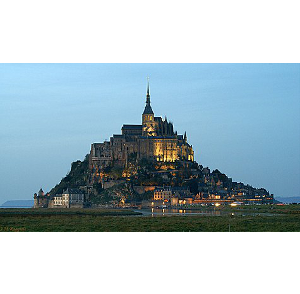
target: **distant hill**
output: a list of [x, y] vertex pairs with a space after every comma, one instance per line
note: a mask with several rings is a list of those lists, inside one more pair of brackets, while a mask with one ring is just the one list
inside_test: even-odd
[[34, 203], [34, 200], [9, 200], [11, 201], [7, 201], [0, 206], [0, 207], [5, 208], [11, 208], [18, 207], [27, 208], [33, 207]]
[[300, 196], [298, 197], [276, 197], [275, 199], [283, 203], [300, 203]]

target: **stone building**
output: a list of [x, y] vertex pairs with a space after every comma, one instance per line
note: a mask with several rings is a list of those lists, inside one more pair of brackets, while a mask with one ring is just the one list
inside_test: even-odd
[[155, 117], [150, 102], [150, 96], [149, 81], [148, 83], [146, 98], [146, 105], [142, 115], [142, 125], [134, 125], [126, 124], [121, 127], [122, 134], [116, 134], [111, 137], [109, 142], [97, 143], [92, 144], [91, 147], [89, 162], [91, 170], [92, 168], [99, 169], [109, 166], [114, 162], [114, 164], [123, 167], [127, 166], [128, 159], [132, 156], [138, 159], [144, 158], [161, 162], [187, 161], [192, 162], [194, 161], [194, 154], [192, 146], [188, 144], [186, 132], [184, 135], [179, 135], [174, 130], [173, 124], [166, 119], [168, 118]]
[[191, 200], [193, 196], [191, 192], [190, 191], [189, 187], [177, 187], [166, 186], [162, 187], [156, 187], [154, 191], [153, 201], [157, 201], [161, 200], [172, 203], [170, 205], [174, 205], [179, 203], [179, 201], [188, 199]]
[[169, 187], [156, 187], [154, 191], [154, 195], [153, 199], [156, 200], [165, 200], [169, 201], [171, 199], [172, 195], [172, 188], [168, 186]]
[[49, 204], [49, 207], [54, 208], [83, 208], [85, 200], [85, 196], [80, 189], [73, 189], [67, 188], [62, 194], [58, 194], [54, 196], [53, 196]]
[[34, 194], [34, 208], [83, 208], [86, 200], [85, 195], [81, 190], [77, 189], [69, 189], [69, 188], [64, 191], [63, 190], [63, 194], [57, 194], [53, 196], [48, 195], [47, 193], [46, 196], [41, 188], [37, 195], [37, 193]]
[[35, 193], [34, 196], [34, 208], [46, 208], [48, 207], [49, 199], [50, 199], [49, 195], [44, 193], [44, 192], [41, 187], [38, 193]]

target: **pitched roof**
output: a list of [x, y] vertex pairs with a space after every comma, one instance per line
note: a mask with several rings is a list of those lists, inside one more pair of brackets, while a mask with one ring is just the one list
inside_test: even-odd
[[83, 192], [81, 190], [72, 188], [68, 188], [62, 192], [64, 193], [62, 194], [83, 194]]
[[122, 129], [129, 130], [135, 129], [136, 130], [142, 130], [142, 125], [126, 125], [124, 124], [122, 128]]
[[144, 110], [143, 114], [154, 114], [154, 113], [150, 104], [151, 103], [147, 103]]

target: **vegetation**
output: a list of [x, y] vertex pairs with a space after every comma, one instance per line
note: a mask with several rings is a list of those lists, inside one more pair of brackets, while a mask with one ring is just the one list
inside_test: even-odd
[[[234, 182], [217, 169], [212, 172], [207, 168], [204, 171], [203, 166], [199, 165], [195, 162], [186, 162], [182, 161], [170, 162], [158, 162], [144, 158], [137, 160], [137, 153], [133, 153], [128, 156], [126, 167], [121, 167], [116, 160], [112, 164], [104, 168], [96, 165], [89, 169], [89, 156], [87, 155], [84, 161], [79, 161], [73, 162], [69, 173], [50, 191], [50, 195], [61, 194], [67, 188], [79, 188], [88, 193], [91, 202], [86, 205], [95, 204], [118, 204], [120, 201], [125, 202], [132, 201], [149, 200], [153, 194], [149, 193], [139, 194], [134, 191], [133, 186], [165, 186], [178, 187], [187, 186], [193, 196], [202, 193], [201, 197], [207, 198], [210, 194], [223, 193], [220, 197], [228, 197], [242, 191], [242, 195], [247, 195], [250, 197], [260, 197], [261, 203], [268, 202], [269, 192], [264, 189], [256, 189], [250, 186], [240, 183]], [[117, 185], [112, 188], [104, 190], [102, 186], [104, 182], [106, 183], [111, 182], [112, 185]], [[118, 185], [121, 182], [126, 182], [126, 184]]]
[[92, 204], [99, 204], [103, 205], [108, 203], [119, 204], [122, 199], [127, 202], [129, 201], [132, 202], [138, 202], [144, 200], [148, 200], [152, 198], [153, 196], [153, 192], [149, 191], [146, 192], [142, 194], [138, 194], [138, 193], [134, 191], [131, 183], [123, 183], [104, 190], [102, 189], [99, 194], [91, 194], [90, 196], [90, 200]]
[[115, 202], [116, 204], [120, 202], [121, 199], [134, 199], [136, 198], [138, 194], [133, 190], [130, 184], [126, 183], [122, 184], [116, 185], [112, 187], [101, 191], [99, 194], [95, 195], [91, 195], [90, 201], [94, 204], [105, 204]]
[[[290, 205], [288, 206], [260, 206], [233, 208], [227, 207], [223, 207], [225, 214], [220, 216], [164, 216], [150, 217], [142, 216], [137, 212], [125, 209], [34, 209], [0, 209], [0, 231], [54, 231], [52, 232], [85, 231], [92, 232], [96, 231], [127, 232], [227, 232], [230, 230], [232, 232], [300, 232], [300, 205]], [[232, 215], [232, 211], [245, 211], [251, 209], [261, 213], [267, 212], [269, 215], [236, 214]]]
[[88, 155], [87, 154], [83, 162], [79, 160], [77, 161], [72, 163], [71, 167], [71, 171], [62, 179], [60, 183], [53, 188], [50, 192], [50, 195], [61, 194], [62, 194], [63, 190], [67, 189], [68, 188], [77, 188], [80, 186], [85, 186], [90, 176], [89, 163]]

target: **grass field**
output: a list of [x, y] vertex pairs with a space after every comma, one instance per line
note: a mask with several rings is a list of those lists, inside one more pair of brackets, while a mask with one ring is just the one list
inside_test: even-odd
[[[0, 209], [0, 232], [190, 232], [230, 232], [300, 232], [300, 205], [276, 206], [261, 206], [243, 206], [235, 208], [225, 207], [217, 208], [229, 213], [221, 216], [167, 216], [145, 217], [131, 210], [115, 209], [66, 209], [62, 210], [54, 209]], [[231, 215], [236, 212], [241, 212], [250, 213], [243, 215], [242, 213]]]

